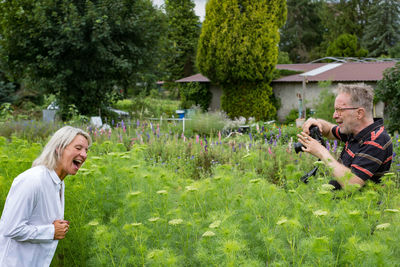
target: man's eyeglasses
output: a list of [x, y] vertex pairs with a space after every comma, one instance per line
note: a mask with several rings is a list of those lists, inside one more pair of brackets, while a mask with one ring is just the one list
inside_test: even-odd
[[345, 110], [354, 110], [360, 108], [358, 107], [350, 107], [346, 108], [335, 108], [335, 112], [339, 115], [341, 115], [341, 113]]

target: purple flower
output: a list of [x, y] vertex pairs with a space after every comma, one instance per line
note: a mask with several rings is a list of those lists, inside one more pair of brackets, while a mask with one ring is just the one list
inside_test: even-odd
[[249, 137], [252, 142], [252, 135], [250, 131], [249, 136]]
[[337, 140], [334, 140], [333, 152], [336, 152], [337, 146]]
[[328, 150], [329, 152], [330, 150], [330, 145], [329, 141], [326, 141], [326, 147]]

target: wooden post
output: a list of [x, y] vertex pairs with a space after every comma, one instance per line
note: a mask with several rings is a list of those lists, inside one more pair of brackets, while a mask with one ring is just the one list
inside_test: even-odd
[[305, 76], [303, 76], [302, 87], [302, 93], [303, 109], [303, 118], [306, 119], [306, 87], [307, 77]]

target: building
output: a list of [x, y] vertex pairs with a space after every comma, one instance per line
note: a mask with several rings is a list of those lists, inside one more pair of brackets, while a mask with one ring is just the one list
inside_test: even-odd
[[[319, 97], [321, 89], [320, 82], [330, 82], [329, 89], [333, 91], [338, 83], [358, 83], [363, 82], [375, 88], [378, 81], [383, 78], [383, 72], [388, 68], [395, 67], [396, 61], [386, 61], [372, 62], [368, 61], [358, 62], [337, 59], [335, 63], [316, 63], [294, 64], [278, 64], [275, 68], [289, 70], [298, 72], [298, 73], [273, 80], [271, 84], [275, 96], [281, 100], [281, 106], [278, 112], [278, 120], [283, 121], [292, 109], [299, 109], [299, 97], [301, 97], [303, 102], [307, 108], [313, 108]], [[222, 90], [215, 85], [210, 84], [210, 90], [213, 96], [210, 106], [211, 111], [220, 109], [220, 98], [222, 94]], [[175, 82], [203, 82], [210, 83], [209, 79], [199, 73], [192, 76], [181, 79]], [[375, 116], [379, 117], [383, 117], [383, 103], [378, 103], [375, 108]]]

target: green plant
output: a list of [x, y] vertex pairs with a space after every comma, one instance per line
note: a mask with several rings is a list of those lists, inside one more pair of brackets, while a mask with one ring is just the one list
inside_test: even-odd
[[329, 87], [330, 83], [325, 84], [320, 84], [320, 87], [324, 88], [320, 91], [318, 104], [315, 107], [315, 112], [314, 117], [323, 119], [327, 121], [334, 122], [333, 118], [334, 108], [335, 99], [336, 97]]
[[201, 107], [203, 111], [207, 111], [212, 98], [212, 94], [209, 89], [207, 83], [190, 82], [192, 83], [184, 83], [180, 85], [179, 89], [181, 100], [181, 107], [184, 109], [189, 109], [197, 105]]

